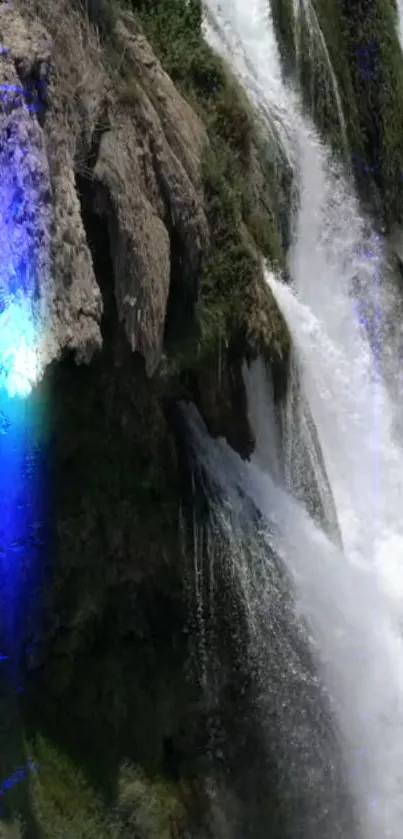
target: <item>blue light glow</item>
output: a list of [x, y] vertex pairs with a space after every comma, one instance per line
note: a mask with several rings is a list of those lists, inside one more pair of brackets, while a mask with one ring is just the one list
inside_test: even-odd
[[[1, 803], [3, 797], [15, 786], [29, 776], [29, 772], [36, 772], [38, 768], [38, 765], [28, 758], [25, 766], [16, 766], [12, 774], [0, 782], [0, 801]], [[4, 814], [4, 811], [0, 803], [0, 816]]]
[[[18, 716], [19, 695], [23, 690], [30, 645], [35, 641], [43, 583], [46, 543], [44, 512], [46, 481], [44, 465], [47, 461], [44, 395], [37, 386], [43, 372], [39, 362], [40, 343], [43, 339], [43, 307], [39, 279], [46, 278], [48, 259], [45, 249], [49, 232], [46, 198], [50, 200], [50, 185], [47, 179], [46, 156], [34, 124], [44, 111], [45, 83], [32, 78], [22, 84], [0, 83], [0, 99], [2, 118], [2, 134], [0, 146], [0, 699], [7, 711], [6, 725], [0, 726], [0, 754], [8, 758], [2, 768], [9, 770], [8, 754], [12, 755], [19, 739]], [[9, 793], [33, 767], [28, 763], [24, 766], [20, 760], [7, 778], [0, 779], [0, 813], [12, 813], [13, 807]], [[9, 48], [0, 43], [0, 55], [9, 55]]]
[[33, 203], [32, 187], [24, 179], [31, 176], [21, 171], [27, 152], [24, 148], [18, 149], [14, 145], [8, 154], [0, 152], [0, 316], [0, 392], [5, 391], [10, 396], [27, 397], [40, 377], [38, 357], [39, 320], [38, 316], [39, 300], [37, 268], [41, 231], [36, 224], [41, 217]]
[[[20, 293], [10, 299], [7, 305], [0, 305], [0, 391], [4, 390], [11, 397], [17, 396], [23, 398], [28, 396], [40, 378], [36, 332], [34, 318], [29, 300]], [[3, 433], [2, 421], [0, 423], [0, 433]]]
[[0, 392], [0, 427], [4, 417], [8, 422], [3, 424], [5, 430], [0, 436], [0, 649], [1, 655], [0, 670], [7, 670], [7, 678], [12, 678], [16, 685], [20, 683], [20, 664], [25, 652], [25, 645], [36, 625], [37, 592], [41, 589], [44, 566], [44, 551], [46, 543], [44, 515], [45, 489], [44, 458], [46, 454], [46, 428], [44, 399], [33, 394], [25, 400], [12, 398], [4, 390]]
[[[50, 187], [47, 179], [46, 156], [38, 144], [33, 150], [29, 141], [31, 120], [36, 122], [36, 114], [43, 112], [46, 95], [46, 81], [28, 77], [23, 84], [9, 81], [0, 84], [0, 96], [3, 118], [11, 117], [5, 124], [3, 139], [0, 148], [0, 391], [5, 391], [9, 396], [24, 398], [28, 396], [39, 380], [42, 371], [38, 363], [39, 339], [43, 338], [40, 325], [39, 310], [43, 311], [43, 301], [40, 294], [39, 275], [43, 275], [47, 258], [43, 248], [48, 236], [49, 220], [43, 205], [43, 197], [50, 194]], [[1, 53], [8, 54], [8, 47], [0, 43]], [[16, 116], [20, 123], [17, 130]]]
[[39, 370], [37, 354], [35, 347], [35, 330], [30, 302], [22, 293], [17, 293], [7, 306], [5, 304], [0, 316], [0, 387], [6, 390], [10, 397], [18, 396], [23, 397], [28, 396], [39, 377]]

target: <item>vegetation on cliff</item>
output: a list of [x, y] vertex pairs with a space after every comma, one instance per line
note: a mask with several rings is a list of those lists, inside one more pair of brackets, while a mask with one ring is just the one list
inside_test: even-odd
[[[203, 176], [206, 212], [212, 236], [212, 249], [205, 264], [201, 282], [199, 308], [202, 348], [215, 355], [233, 339], [240, 336], [252, 350], [281, 358], [287, 353], [288, 339], [282, 319], [268, 289], [264, 287], [258, 253], [262, 253], [274, 267], [285, 269], [284, 251], [289, 194], [283, 192], [281, 208], [274, 205], [280, 192], [280, 178], [285, 182], [285, 190], [290, 188], [284, 159], [280, 173], [275, 139], [263, 140], [250, 104], [228, 67], [215, 54], [203, 38], [202, 25], [202, 8], [200, 0], [150, 3], [137, 1], [133, 5], [146, 32], [167, 70], [200, 115], [207, 128], [210, 143], [204, 157]], [[262, 181], [262, 195], [256, 196], [257, 186], [253, 164], [256, 159], [264, 174]]]
[[[228, 68], [206, 43], [202, 29], [202, 6], [200, 0], [177, 0], [152, 3], [147, 0], [134, 0], [123, 5], [132, 10], [167, 72], [200, 117], [207, 130], [209, 142], [205, 151], [202, 171], [205, 209], [211, 234], [211, 247], [205, 258], [199, 285], [193, 330], [184, 337], [177, 323], [168, 323], [166, 363], [170, 372], [199, 368], [224, 353], [230, 342], [241, 339], [252, 352], [262, 351], [272, 358], [283, 358], [288, 352], [288, 337], [284, 323], [262, 277], [259, 253], [263, 253], [272, 265], [284, 269], [288, 226], [291, 174], [274, 138], [265, 139], [247, 98]], [[113, 43], [113, 27], [110, 22], [111, 10], [118, 14], [116, 5], [91, 6], [93, 22], [100, 26], [104, 34], [106, 54]], [[122, 61], [119, 70], [126, 80], [123, 92], [126, 102], [139, 96], [139, 80]]]
[[[352, 165], [360, 193], [376, 212], [381, 212], [385, 224], [389, 226], [403, 218], [403, 137], [399, 127], [403, 110], [403, 67], [397, 29], [397, 8], [395, 2], [351, 0], [336, 3], [332, 0], [311, 0], [299, 4], [298, 18], [294, 20], [294, 6], [292, 0], [271, 0], [273, 17], [282, 46], [284, 65], [287, 72], [296, 73], [300, 79], [305, 103], [322, 131], [333, 147], [348, 155], [348, 163]], [[343, 148], [342, 127], [340, 123], [341, 111], [349, 149]], [[336, 92], [340, 94], [341, 110], [337, 106]], [[337, 82], [337, 88], [332, 79], [333, 71]]]

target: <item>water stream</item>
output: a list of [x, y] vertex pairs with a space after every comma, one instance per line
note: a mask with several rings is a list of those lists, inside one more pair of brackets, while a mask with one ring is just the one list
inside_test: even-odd
[[[238, 568], [255, 642], [261, 648], [260, 668], [268, 684], [274, 679], [278, 694], [286, 685], [275, 679], [269, 644], [276, 644], [276, 627], [273, 621], [273, 555], [290, 577], [295, 610], [313, 654], [332, 710], [350, 789], [357, 808], [357, 822], [350, 827], [331, 805], [308, 822], [298, 835], [314, 839], [339, 836], [345, 839], [401, 839], [403, 832], [403, 651], [402, 632], [403, 584], [403, 526], [401, 516], [403, 454], [396, 430], [396, 394], [390, 390], [394, 375], [385, 376], [390, 358], [385, 327], [392, 301], [381, 293], [381, 277], [386, 268], [384, 243], [360, 213], [351, 183], [338, 168], [307, 117], [302, 114], [297, 93], [283, 84], [278, 50], [266, 0], [208, 0], [210, 40], [229, 60], [259, 108], [271, 112], [296, 175], [300, 199], [294, 239], [289, 255], [290, 287], [268, 270], [265, 277], [289, 326], [293, 341], [293, 372], [286, 409], [279, 413], [261, 363], [246, 373], [250, 420], [258, 444], [251, 462], [245, 465], [222, 442], [212, 441], [192, 419], [197, 456], [225, 495], [246, 497], [261, 516], [263, 539], [257, 552]], [[313, 516], [300, 474], [310, 462], [310, 477], [321, 500], [321, 514]], [[231, 516], [243, 534], [257, 525], [245, 522], [245, 507], [231, 501]], [[337, 774], [316, 776], [317, 787], [328, 805]], [[302, 428], [306, 458], [290, 469], [290, 452], [297, 452]], [[319, 736], [311, 719], [305, 737]], [[267, 690], [268, 714], [275, 692]], [[258, 586], [253, 563], [259, 563]], [[296, 751], [290, 740], [290, 762]], [[290, 647], [282, 653], [291, 660]], [[262, 646], [265, 633], [270, 643]]]

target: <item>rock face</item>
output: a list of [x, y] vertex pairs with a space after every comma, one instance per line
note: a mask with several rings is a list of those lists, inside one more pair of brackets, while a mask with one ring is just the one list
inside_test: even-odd
[[145, 359], [147, 372], [150, 376], [157, 367], [162, 351], [166, 310], [173, 266], [172, 250], [174, 241], [181, 256], [174, 281], [182, 283], [185, 294], [194, 299], [202, 257], [208, 242], [207, 223], [203, 212], [200, 177], [200, 156], [208, 140], [203, 125], [178, 92], [155, 58], [145, 38], [137, 31], [134, 21], [128, 14], [116, 27], [116, 45], [130, 67], [131, 79], [119, 89], [124, 103], [112, 95], [109, 110], [111, 129], [102, 135], [94, 175], [96, 197], [100, 211], [107, 214], [119, 318], [124, 324], [132, 350], [138, 349]]
[[10, 3], [0, 5], [0, 27], [2, 50], [0, 70], [5, 104], [0, 115], [2, 203], [3, 222], [2, 227], [2, 253], [9, 251], [9, 259], [2, 263], [2, 285], [5, 296], [10, 300], [23, 284], [23, 275], [28, 276], [24, 293], [28, 296], [41, 356], [40, 365], [42, 369], [66, 347], [75, 351], [78, 359], [88, 359], [101, 342], [99, 323], [102, 309], [100, 292], [93, 273], [91, 256], [86, 241], [74, 179], [74, 153], [60, 100], [53, 58], [54, 46], [49, 34], [36, 17], [21, 14], [19, 8]]
[[77, 361], [87, 362], [101, 345], [102, 299], [82, 218], [80, 191], [85, 190], [93, 208], [107, 217], [118, 314], [125, 327], [131, 348], [144, 356], [147, 374], [152, 374], [160, 359], [171, 278], [173, 241], [180, 247], [181, 259], [175, 261], [176, 282], [183, 283], [189, 296], [194, 295], [202, 257], [208, 242], [207, 225], [202, 206], [200, 182], [200, 156], [207, 139], [202, 124], [171, 83], [130, 16], [116, 24], [115, 49], [130, 62], [130, 85], [125, 87], [122, 76], [107, 63], [96, 33], [71, 0], [22, 1], [0, 5], [0, 33], [2, 49], [0, 68], [4, 107], [0, 114], [2, 206], [12, 219], [0, 231], [2, 253], [7, 253], [0, 279], [6, 298], [13, 294], [10, 278], [15, 275], [21, 287], [21, 271], [28, 273], [29, 297], [36, 333], [41, 336], [41, 371], [65, 349], [73, 351]]
[[[172, 783], [192, 822], [208, 807], [202, 794], [209, 732], [198, 679], [190, 673], [189, 588], [193, 588], [194, 542], [187, 520], [193, 525], [193, 487], [177, 413], [178, 399], [197, 403], [212, 433], [222, 435], [245, 457], [253, 450], [241, 372], [244, 352], [267, 348], [281, 356], [284, 330], [260, 268], [259, 242], [243, 218], [255, 214], [255, 228], [275, 227], [259, 150], [248, 160], [243, 126], [234, 147], [228, 140], [232, 128], [249, 121], [248, 114], [235, 101], [220, 65], [200, 47], [206, 66], [202, 92], [193, 98], [208, 127], [210, 144], [203, 124], [164, 71], [132, 16], [119, 10], [99, 34], [82, 10], [90, 7], [94, 25], [100, 21], [102, 0], [0, 0], [0, 71], [11, 100], [0, 111], [0, 210], [9, 217], [8, 232], [0, 226], [1, 282], [7, 293], [0, 315], [0, 351], [2, 317], [24, 276], [21, 255], [30, 268], [24, 291], [40, 342], [42, 381], [31, 396], [41, 422], [40, 477], [50, 496], [43, 522], [42, 578], [32, 612], [24, 621], [26, 645], [24, 704], [32, 730], [38, 730], [81, 765], [93, 784], [113, 800], [123, 759], [142, 770], [135, 780], [162, 775]], [[10, 803], [10, 815], [25, 809], [30, 820], [41, 822], [40, 806], [31, 813], [28, 794], [22, 803]], [[31, 776], [27, 789], [38, 795], [48, 782], [34, 784]], [[59, 829], [48, 823], [42, 835], [59, 835]], [[136, 801], [129, 801], [129, 816], [141, 811]], [[207, 112], [213, 79], [219, 85]], [[163, 828], [143, 835], [162, 837]]]

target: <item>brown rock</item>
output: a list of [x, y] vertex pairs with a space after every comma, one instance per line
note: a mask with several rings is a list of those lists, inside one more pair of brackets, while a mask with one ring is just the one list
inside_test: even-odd
[[[51, 34], [28, 3], [20, 8], [16, 3], [0, 5], [0, 24], [3, 52], [0, 68], [1, 82], [8, 82], [21, 93], [0, 113], [1, 165], [3, 195], [2, 206], [3, 215], [9, 213], [16, 187], [20, 190], [22, 207], [20, 216], [8, 225], [10, 258], [3, 262], [4, 286], [10, 290], [11, 275], [15, 270], [18, 287], [22, 286], [21, 259], [25, 259], [31, 278], [29, 299], [38, 337], [41, 370], [66, 347], [76, 352], [78, 358], [87, 359], [101, 343], [99, 324], [102, 308], [100, 292], [96, 282], [81, 216], [79, 199], [75, 188], [74, 165], [74, 145], [62, 101], [64, 92], [58, 77], [58, 59]], [[76, 38], [80, 29], [77, 17], [72, 16], [71, 41]], [[33, 104], [37, 109], [28, 109], [27, 104]]]
[[[0, 112], [0, 158], [3, 199], [11, 200], [15, 181], [24, 194], [21, 221], [13, 225], [11, 238], [0, 231], [2, 253], [8, 253], [0, 279], [6, 284], [11, 270], [16, 271], [23, 241], [34, 271], [39, 292], [37, 332], [41, 335], [42, 369], [65, 348], [74, 352], [78, 361], [88, 361], [102, 342], [100, 328], [102, 300], [83, 223], [77, 175], [85, 177], [94, 207], [107, 216], [118, 313], [132, 348], [143, 354], [148, 375], [153, 373], [160, 359], [172, 269], [171, 261], [172, 237], [181, 254], [174, 267], [190, 296], [196, 293], [201, 260], [208, 243], [207, 223], [204, 215], [200, 182], [200, 157], [207, 138], [201, 122], [167, 77], [129, 14], [116, 25], [115, 47], [127, 56], [132, 71], [127, 81], [141, 92], [137, 103], [119, 96], [119, 78], [95, 32], [71, 0], [18, 0], [0, 6], [0, 28], [3, 52], [0, 58], [0, 81], [17, 89], [9, 105]], [[29, 90], [34, 90], [37, 112], [32, 114], [27, 107]]]
[[207, 139], [202, 123], [180, 95], [154, 56], [145, 38], [136, 29], [135, 20], [126, 14], [125, 21], [118, 22], [116, 34], [117, 43], [132, 71], [133, 101], [131, 105], [126, 92], [125, 103], [118, 102], [112, 90], [110, 111], [111, 130], [102, 136], [97, 163], [94, 172], [95, 183], [101, 187], [98, 193], [98, 208], [108, 216], [118, 312], [133, 350], [137, 349], [145, 357], [147, 374], [152, 375], [160, 360], [163, 342], [165, 319], [172, 270], [171, 259], [172, 236], [179, 242], [181, 257], [181, 278], [190, 297], [195, 297], [202, 256], [208, 244], [208, 229], [203, 209], [200, 178], [200, 158]]

